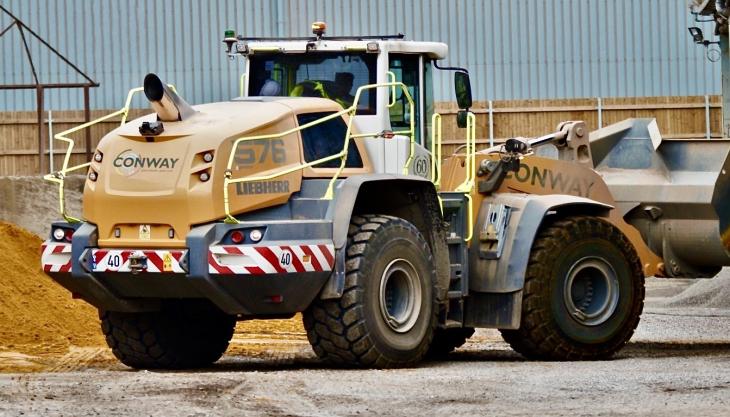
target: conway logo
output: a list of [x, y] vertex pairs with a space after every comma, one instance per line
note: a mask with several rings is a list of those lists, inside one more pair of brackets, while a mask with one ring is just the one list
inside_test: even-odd
[[120, 152], [114, 159], [112, 163], [119, 174], [125, 176], [130, 176], [142, 171], [168, 171], [174, 169], [180, 158], [156, 157], [143, 157], [130, 149]]

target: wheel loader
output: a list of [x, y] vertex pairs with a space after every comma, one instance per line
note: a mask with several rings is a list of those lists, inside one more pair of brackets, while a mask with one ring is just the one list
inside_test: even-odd
[[[449, 50], [444, 43], [407, 41], [401, 36], [328, 37], [318, 22], [309, 38], [246, 38], [228, 30], [224, 39], [227, 56], [246, 61], [239, 97], [228, 101], [192, 106], [173, 88], [151, 73], [129, 95], [123, 109], [55, 136], [69, 144], [63, 169], [46, 177], [59, 185], [62, 221], [53, 223], [49, 238], [43, 244], [42, 267], [58, 283], [99, 309], [102, 330], [116, 358], [133, 368], [191, 368], [211, 365], [225, 352], [237, 320], [287, 318], [301, 312], [308, 338], [318, 358], [337, 365], [381, 368], [411, 366], [428, 357], [443, 356], [464, 343], [479, 328], [498, 328], [508, 343], [528, 359], [587, 360], [609, 358], [627, 343], [640, 319], [646, 276], [712, 276], [728, 259], [728, 141], [663, 141], [654, 120], [633, 119], [590, 133], [582, 121], [562, 122], [555, 132], [536, 138], [513, 138], [497, 146], [477, 150], [468, 70], [440, 65]], [[466, 147], [454, 155], [441, 155], [441, 115], [434, 113], [433, 72], [452, 71]], [[102, 138], [90, 162], [71, 168], [68, 163], [74, 142], [69, 135], [96, 122], [122, 116], [121, 125]], [[74, 217], [64, 209], [63, 178], [74, 170], [87, 170], [82, 216]], [[143, 91], [154, 112], [128, 122], [127, 118], [132, 95]]]

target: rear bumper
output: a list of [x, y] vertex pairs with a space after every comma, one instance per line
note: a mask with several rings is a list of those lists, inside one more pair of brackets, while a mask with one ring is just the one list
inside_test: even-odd
[[[207, 298], [228, 314], [251, 316], [286, 315], [305, 310], [318, 294], [332, 273], [335, 257], [331, 223], [322, 221], [256, 223], [235, 225], [211, 224], [194, 228], [188, 236], [186, 249], [97, 248], [96, 227], [86, 222], [76, 229], [71, 243], [44, 242], [42, 249], [43, 270], [56, 281], [80, 298], [103, 310], [134, 312], [158, 309], [161, 300], [175, 298]], [[221, 241], [232, 228], [261, 227], [266, 230], [260, 243], [237, 245]]]

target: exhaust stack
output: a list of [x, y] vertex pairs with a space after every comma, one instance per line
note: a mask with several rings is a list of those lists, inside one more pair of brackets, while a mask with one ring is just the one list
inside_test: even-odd
[[143, 86], [145, 95], [150, 102], [153, 109], [157, 114], [159, 120], [167, 122], [182, 121], [193, 115], [195, 111], [190, 105], [165, 84], [164, 84], [156, 74], [150, 73], [145, 76]]

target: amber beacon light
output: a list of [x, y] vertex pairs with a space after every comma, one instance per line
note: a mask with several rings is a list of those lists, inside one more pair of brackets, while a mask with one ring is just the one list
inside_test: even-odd
[[323, 36], [326, 30], [326, 23], [324, 22], [315, 22], [313, 23], [312, 24], [312, 33], [318, 37], [318, 38]]

